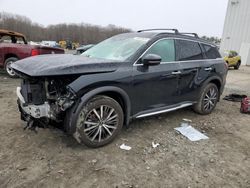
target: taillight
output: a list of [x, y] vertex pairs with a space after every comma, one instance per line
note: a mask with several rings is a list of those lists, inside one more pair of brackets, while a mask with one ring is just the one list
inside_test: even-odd
[[38, 49], [32, 49], [31, 54], [31, 56], [35, 56], [40, 54], [39, 53]]

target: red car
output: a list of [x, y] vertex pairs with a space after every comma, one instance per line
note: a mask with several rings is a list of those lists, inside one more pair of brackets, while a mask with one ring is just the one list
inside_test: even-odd
[[11, 67], [11, 64], [16, 61], [28, 57], [37, 55], [48, 54], [63, 54], [64, 50], [60, 48], [56, 48], [44, 46], [36, 45], [29, 45], [27, 42], [26, 38], [23, 34], [11, 31], [5, 30], [0, 29], [0, 67], [3, 67], [6, 71], [10, 77], [15, 77], [15, 74]]

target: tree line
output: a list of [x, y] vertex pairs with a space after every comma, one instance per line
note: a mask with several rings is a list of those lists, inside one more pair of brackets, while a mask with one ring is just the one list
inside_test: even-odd
[[79, 42], [81, 44], [94, 44], [99, 42], [105, 39], [117, 34], [131, 31], [130, 29], [114, 26], [116, 25], [109, 25], [105, 27], [89, 24], [83, 23], [75, 24], [71, 24], [61, 23], [63, 24], [50, 25], [46, 27], [40, 24], [32, 22], [30, 18], [23, 16], [4, 12], [0, 12], [0, 29], [5, 29], [14, 31], [22, 33], [27, 37], [28, 41], [36, 41], [49, 40], [53, 41], [68, 40], [75, 42]]
[[204, 36], [200, 37], [203, 38], [203, 39], [216, 44], [217, 45], [219, 45], [221, 42], [221, 38], [215, 37], [211, 37]]
[[[84, 23], [74, 24], [68, 24], [64, 23], [62, 24], [50, 25], [46, 27], [40, 24], [32, 22], [30, 19], [24, 16], [4, 12], [0, 12], [0, 29], [4, 29], [11, 30], [25, 34], [28, 40], [35, 41], [40, 42], [38, 41], [47, 40], [57, 41], [64, 40], [69, 40], [74, 42], [78, 42], [81, 44], [94, 44], [119, 33], [130, 32], [131, 30], [126, 28], [118, 27], [114, 25], [109, 25], [105, 27], [89, 24]], [[212, 37], [202, 36], [202, 38], [211, 42], [212, 42], [220, 45], [221, 39], [216, 37]]]

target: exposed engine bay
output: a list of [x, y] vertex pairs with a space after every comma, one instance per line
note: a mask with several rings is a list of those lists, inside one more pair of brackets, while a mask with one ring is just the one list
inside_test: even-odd
[[65, 116], [65, 111], [73, 105], [75, 101], [76, 97], [73, 91], [69, 90], [71, 89], [66, 86], [76, 78], [72, 77], [68, 78], [57, 77], [55, 78], [43, 78], [27, 79], [23, 79], [21, 83], [21, 87], [17, 87], [17, 92], [19, 109], [21, 112], [21, 119], [27, 122], [27, 128], [34, 128], [35, 126], [44, 127], [50, 122], [53, 121], [58, 122], [58, 123], [63, 121]]

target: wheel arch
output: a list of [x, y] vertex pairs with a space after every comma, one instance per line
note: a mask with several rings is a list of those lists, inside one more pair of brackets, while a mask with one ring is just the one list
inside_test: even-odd
[[118, 102], [121, 106], [124, 112], [124, 125], [128, 126], [130, 119], [131, 109], [131, 105], [129, 97], [123, 89], [113, 86], [104, 86], [92, 90], [84, 94], [68, 112], [71, 115], [66, 115], [69, 117], [66, 117], [67, 120], [69, 124], [70, 128], [69, 132], [74, 133], [75, 128], [74, 126], [76, 122], [77, 118], [77, 116], [81, 110], [82, 106], [86, 105], [87, 102], [94, 97], [98, 95], [105, 95], [112, 98]]
[[214, 83], [217, 87], [219, 91], [220, 92], [222, 84], [220, 80], [215, 78], [216, 79], [212, 79], [209, 83]]
[[[213, 76], [208, 79], [203, 83], [201, 88], [202, 88], [206, 85], [210, 83], [212, 83], [216, 85], [220, 94], [221, 95], [223, 91], [224, 88], [222, 79], [220, 77], [216, 76]], [[217, 100], [220, 100], [220, 96], [219, 99]]]
[[19, 58], [16, 54], [12, 53], [7, 53], [9, 54], [5, 54], [4, 58], [4, 62], [9, 58], [13, 57], [19, 59]]

